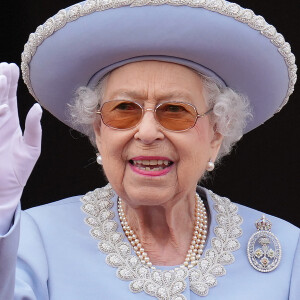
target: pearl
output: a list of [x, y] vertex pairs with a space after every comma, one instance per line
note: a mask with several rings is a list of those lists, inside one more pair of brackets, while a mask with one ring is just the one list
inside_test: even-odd
[[207, 164], [206, 170], [209, 171], [209, 172], [214, 170], [215, 166], [215, 165], [210, 159]]
[[102, 165], [102, 158], [100, 154], [98, 152], [97, 155], [96, 160], [99, 165]]
[[[185, 260], [182, 265], [179, 266], [182, 268], [191, 268], [196, 265], [202, 254], [206, 238], [207, 230], [207, 219], [206, 210], [203, 202], [200, 197], [196, 193], [195, 215], [194, 234], [188, 251]], [[126, 217], [122, 208], [122, 201], [119, 197], [118, 208], [119, 216], [122, 227], [124, 232], [128, 239], [131, 243], [135, 252], [139, 259], [140, 259], [141, 263], [154, 270], [156, 269], [152, 264], [147, 254], [141, 244], [137, 236], [131, 228], [126, 219]]]

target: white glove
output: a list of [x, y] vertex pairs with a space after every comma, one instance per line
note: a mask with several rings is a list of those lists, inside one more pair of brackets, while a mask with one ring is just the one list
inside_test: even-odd
[[19, 75], [19, 68], [14, 64], [1, 63], [0, 66], [0, 234], [4, 234], [9, 230], [14, 214], [16, 208], [18, 204], [24, 187], [40, 154], [41, 144], [41, 134], [42, 132], [40, 122], [42, 110], [39, 104], [35, 104], [30, 110], [26, 118], [24, 136], [19, 124], [16, 92]]

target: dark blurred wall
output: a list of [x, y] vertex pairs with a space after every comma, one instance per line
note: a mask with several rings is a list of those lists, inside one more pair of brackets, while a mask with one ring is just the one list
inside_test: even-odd
[[[244, 136], [232, 154], [223, 160], [223, 164], [215, 171], [213, 177], [203, 184], [219, 194], [225, 195], [234, 201], [277, 216], [300, 226], [299, 199], [300, 182], [299, 177], [299, 134], [300, 92], [298, 83], [288, 105], [278, 114], [262, 126]], [[82, 194], [106, 183], [102, 172], [95, 161], [95, 151], [86, 139], [57, 121], [45, 110], [42, 121], [43, 135], [42, 154], [23, 193], [22, 202], [23, 208], [39, 205], [77, 194]], [[14, 62], [20, 65], [20, 55], [31, 31], [34, 32], [36, 27], [41, 24], [60, 9], [77, 2], [70, 0], [27, 0], [18, 2], [12, 1], [1, 1], [0, 38], [0, 61]], [[299, 4], [298, 0], [281, 1], [241, 0], [236, 2], [244, 7], [251, 8], [257, 14], [263, 15], [267, 22], [275, 26], [291, 45], [292, 50], [296, 57], [300, 57], [300, 39]], [[34, 102], [21, 79], [18, 92], [21, 125], [23, 126], [26, 114], [28, 110]]]

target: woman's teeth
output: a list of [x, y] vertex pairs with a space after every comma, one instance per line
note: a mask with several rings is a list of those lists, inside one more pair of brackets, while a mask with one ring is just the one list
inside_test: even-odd
[[172, 162], [168, 160], [131, 160], [132, 164], [141, 170], [150, 171], [159, 171], [164, 169], [172, 164]]

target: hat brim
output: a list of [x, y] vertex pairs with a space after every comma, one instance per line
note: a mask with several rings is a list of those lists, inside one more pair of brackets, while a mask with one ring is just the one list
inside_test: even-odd
[[88, 12], [84, 10], [87, 1], [60, 12], [60, 16], [65, 16], [62, 24], [57, 22], [57, 15], [47, 21], [49, 25], [38, 28], [36, 33], [30, 37], [29, 41], [25, 46], [22, 65], [23, 77], [31, 92], [41, 105], [60, 120], [72, 128], [66, 110], [67, 104], [71, 102], [77, 87], [95, 84], [104, 74], [118, 66], [131, 61], [148, 59], [171, 61], [185, 65], [200, 66], [200, 71], [218, 78], [226, 85], [248, 97], [252, 107], [254, 117], [246, 127], [245, 133], [260, 125], [275, 114], [287, 101], [296, 80], [296, 68], [293, 54], [281, 35], [277, 33], [274, 27], [267, 24], [261, 17], [255, 16], [252, 11], [243, 9], [236, 4], [235, 9], [229, 13], [227, 1], [219, 1], [223, 6], [218, 10], [204, 6], [192, 7], [192, 1], [185, 1], [187, 5], [147, 5], [131, 7], [124, 5], [119, 1], [111, 1], [117, 8], [105, 7], [98, 11], [96, 6]]

